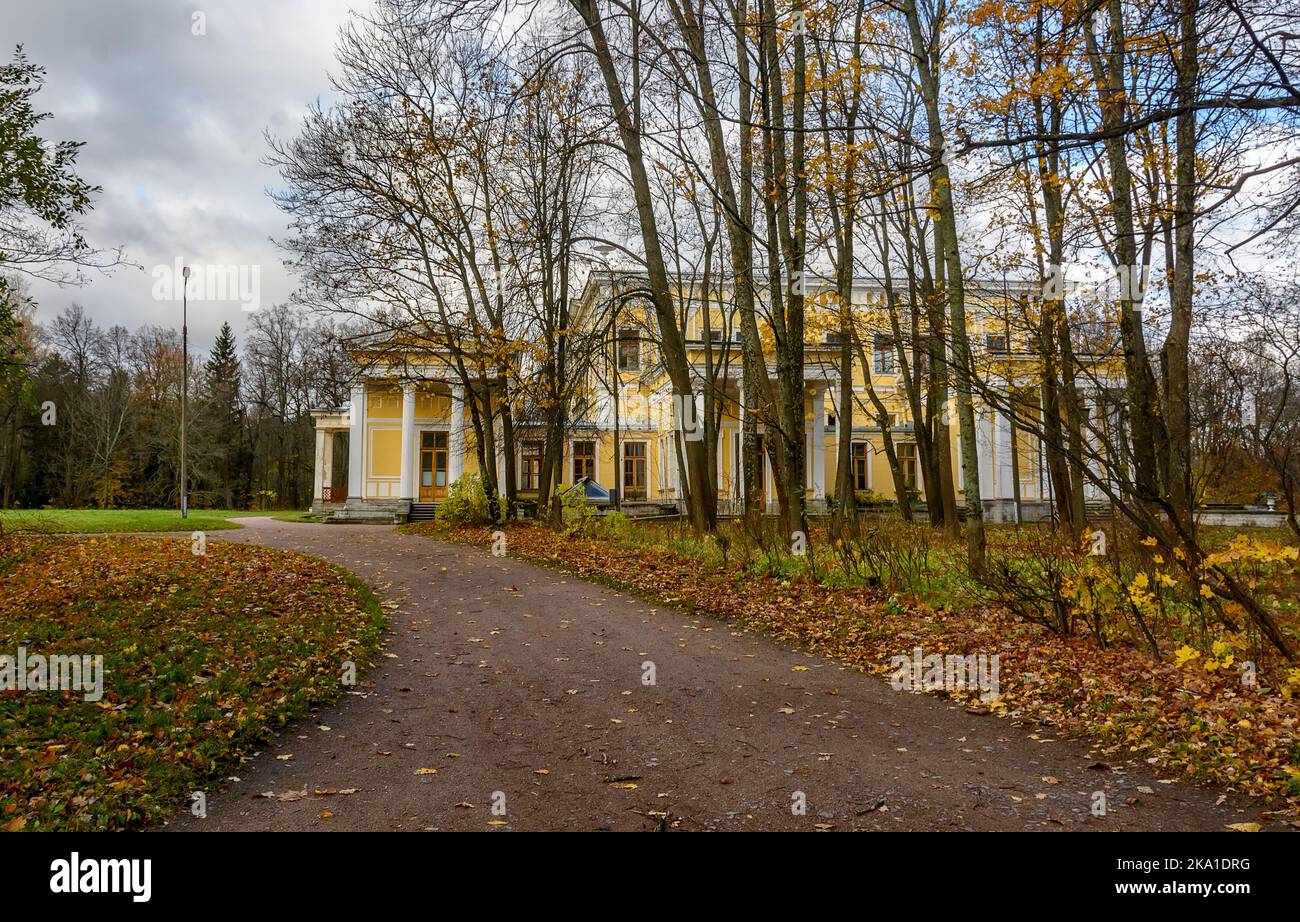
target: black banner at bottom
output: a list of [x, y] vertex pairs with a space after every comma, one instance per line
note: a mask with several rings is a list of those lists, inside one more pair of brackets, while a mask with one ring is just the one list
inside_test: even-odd
[[[1061, 900], [1082, 906], [1134, 904], [1148, 906], [1197, 900], [1225, 909], [1257, 896], [1282, 897], [1295, 864], [1295, 841], [1285, 834], [963, 834], [910, 833], [814, 836], [795, 843], [785, 835], [728, 834], [722, 842], [697, 835], [654, 844], [652, 837], [620, 835], [615, 840], [570, 834], [548, 838], [489, 833], [421, 839], [419, 834], [229, 834], [198, 836], [107, 834], [0, 835], [6, 908], [16, 911], [33, 904], [77, 910], [110, 908], [130, 916], [158, 911], [294, 910], [373, 911], [378, 901], [460, 895], [488, 899], [498, 908], [516, 898], [530, 906], [583, 907], [598, 915], [642, 900], [705, 903], [713, 896], [730, 908], [769, 902], [773, 885], [799, 898], [947, 900], [984, 897]], [[601, 910], [601, 897], [613, 900]]]

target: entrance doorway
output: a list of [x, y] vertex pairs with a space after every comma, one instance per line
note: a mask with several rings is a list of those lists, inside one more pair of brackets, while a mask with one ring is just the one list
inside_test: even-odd
[[423, 431], [421, 435], [419, 486], [419, 501], [424, 502], [436, 501], [446, 497], [448, 482], [448, 433], [444, 431]]

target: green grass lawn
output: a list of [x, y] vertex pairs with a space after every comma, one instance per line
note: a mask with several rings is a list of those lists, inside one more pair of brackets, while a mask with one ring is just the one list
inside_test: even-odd
[[[314, 516], [306, 511], [290, 511], [279, 511], [264, 513], [260, 514], [269, 516], [277, 521], [290, 522], [319, 523], [323, 520], [323, 516]], [[243, 515], [254, 515], [260, 513], [249, 513]]]
[[289, 516], [302, 514], [294, 512], [265, 513], [231, 510], [191, 509], [187, 518], [182, 519], [178, 511], [173, 509], [49, 509], [29, 510], [0, 510], [0, 524], [5, 530], [46, 533], [101, 533], [150, 532], [235, 529], [243, 527], [233, 519], [258, 515]]
[[[208, 543], [206, 556], [194, 556], [190, 541], [148, 537], [16, 535], [0, 536], [0, 655], [8, 659], [10, 689], [0, 692], [0, 831], [125, 829], [160, 823], [185, 807], [192, 792], [206, 790], [277, 729], [338, 696], [376, 656], [385, 621], [375, 595], [346, 570], [295, 553], [226, 542]], [[102, 657], [93, 690], [52, 690], [11, 682], [21, 647], [27, 657]]]

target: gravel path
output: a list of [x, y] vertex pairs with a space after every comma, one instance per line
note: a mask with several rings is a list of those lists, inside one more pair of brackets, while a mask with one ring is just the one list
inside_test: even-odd
[[[377, 526], [328, 526], [245, 518], [245, 530], [210, 534], [209, 554], [220, 554], [221, 541], [247, 542], [295, 550], [344, 565], [372, 584], [390, 607], [391, 629], [384, 656], [340, 702], [279, 736], [218, 791], [207, 791], [207, 818], [180, 815], [167, 828], [189, 830], [653, 830], [657, 829], [908, 830], [1218, 830], [1231, 823], [1261, 819], [1250, 803], [1180, 783], [1163, 784], [1141, 764], [1099, 763], [1084, 745], [927, 696], [892, 691], [887, 682], [713, 620], [666, 609], [522, 562]], [[1105, 793], [1107, 814], [1096, 818], [1091, 810], [1097, 790]], [[644, 684], [645, 663], [653, 663], [655, 685]], [[314, 796], [317, 789], [356, 793]]]

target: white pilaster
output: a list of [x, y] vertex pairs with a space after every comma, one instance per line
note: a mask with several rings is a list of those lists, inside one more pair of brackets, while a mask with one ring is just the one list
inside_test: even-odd
[[464, 438], [464, 385], [454, 385], [451, 390], [452, 397], [451, 414], [451, 428], [449, 438], [449, 482], [457, 482], [463, 474]]
[[413, 499], [415, 495], [413, 487], [414, 482], [413, 469], [415, 452], [413, 446], [415, 431], [416, 390], [413, 384], [403, 384], [403, 398], [401, 424], [400, 481], [400, 499]]
[[363, 467], [365, 451], [365, 438], [366, 394], [364, 381], [352, 387], [350, 411], [348, 490], [349, 498], [364, 499], [364, 486], [365, 480]]

